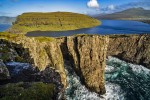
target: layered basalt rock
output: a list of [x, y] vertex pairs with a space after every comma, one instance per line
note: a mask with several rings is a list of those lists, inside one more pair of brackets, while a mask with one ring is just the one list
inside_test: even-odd
[[115, 56], [119, 58], [132, 63], [144, 65], [145, 67], [150, 68], [150, 35], [148, 34], [145, 34], [141, 35], [112, 35], [110, 36], [110, 40], [108, 48], [108, 52], [107, 55], [110, 56]]

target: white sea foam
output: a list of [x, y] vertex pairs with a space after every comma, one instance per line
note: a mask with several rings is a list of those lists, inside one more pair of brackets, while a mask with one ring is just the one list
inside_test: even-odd
[[[106, 86], [106, 94], [104, 95], [99, 96], [99, 95], [93, 92], [90, 92], [85, 86], [81, 84], [80, 79], [73, 71], [70, 66], [66, 66], [67, 78], [68, 83], [68, 87], [66, 90], [66, 94], [67, 100], [135, 100], [137, 99], [142, 100], [150, 98], [150, 90], [149, 92], [150, 86], [149, 82], [150, 76], [150, 70], [140, 65], [131, 64], [114, 57], [108, 57], [107, 62], [106, 71], [105, 75], [106, 81], [105, 88]], [[122, 86], [124, 87], [121, 87]], [[143, 93], [145, 94], [142, 94]]]
[[105, 69], [105, 72], [111, 72], [115, 70], [116, 69], [112, 66], [107, 65]]
[[145, 67], [141, 65], [137, 65], [129, 63], [129, 65], [132, 69], [132, 71], [138, 74], [139, 73], [141, 73], [150, 74], [150, 70]]
[[107, 81], [106, 80], [106, 85], [105, 86], [106, 90], [106, 94], [102, 96], [106, 99], [104, 100], [125, 100], [125, 94], [121, 88], [118, 84], [111, 83]]
[[68, 86], [65, 92], [66, 92], [65, 95], [66, 95], [66, 99], [69, 100], [103, 100], [98, 96], [99, 95], [93, 92], [90, 92], [85, 86], [81, 84], [79, 77], [73, 72], [70, 73], [67, 69], [69, 68], [69, 69], [69, 70], [73, 71], [70, 69], [72, 67], [68, 66], [65, 66], [67, 67], [66, 70], [67, 76]]
[[[67, 67], [66, 70], [67, 76], [68, 86], [65, 92], [66, 98], [68, 100], [125, 100], [124, 98], [124, 94], [119, 85], [108, 82], [106, 82], [106, 86], [105, 84], [106, 90], [106, 94], [104, 95], [99, 96], [97, 93], [91, 92], [83, 85], [82, 85], [78, 76], [73, 72], [72, 71], [71, 67], [69, 66], [65, 66]], [[109, 69], [107, 66], [106, 69], [111, 70], [113, 69]], [[71, 70], [71, 74], [70, 71], [70, 69]]]
[[[150, 85], [148, 80], [146, 80], [146, 78], [149, 79], [150, 71], [150, 70], [144, 67], [145, 66], [131, 64], [114, 57], [108, 57], [107, 61], [106, 72], [105, 77], [106, 75], [106, 80], [107, 80], [105, 85], [106, 89], [106, 94], [99, 96], [97, 93], [91, 92], [83, 85], [81, 84], [80, 79], [75, 73], [73, 69], [72, 71], [72, 67], [65, 65], [67, 77], [68, 86], [66, 90], [65, 91], [65, 95], [67, 100], [126, 100], [126, 96], [127, 92], [125, 92], [117, 82], [118, 81], [127, 82], [126, 88], [129, 88], [135, 90], [138, 88], [137, 90], [139, 90], [146, 91], [145, 96], [141, 95], [141, 96], [137, 98], [149, 98], [149, 89], [150, 89], [149, 85]], [[5, 65], [12, 67], [11, 66], [15, 67], [14, 71], [17, 73], [21, 70], [26, 69], [27, 69], [31, 66], [27, 63], [11, 62], [10, 62]], [[117, 83], [112, 83], [109, 79], [111, 80]], [[140, 75], [144, 75], [144, 77], [139, 77]], [[126, 91], [133, 93], [132, 91], [128, 90]], [[135, 79], [133, 78], [137, 79], [134, 82], [131, 82]], [[141, 91], [133, 91], [138, 93]], [[133, 84], [137, 82], [137, 85], [135, 84]], [[138, 83], [139, 82], [144, 82], [142, 83]], [[139, 78], [141, 79], [138, 80], [138, 77]], [[136, 87], [139, 86], [140, 84], [140, 87]], [[141, 80], [143, 81], [138, 81]], [[121, 78], [120, 76], [121, 74]], [[136, 86], [133, 86], [134, 85]]]
[[[124, 61], [114, 57], [109, 56], [108, 58], [109, 62], [113, 61], [114, 62], [121, 63], [123, 66], [123, 64], [126, 65], [128, 64], [130, 68], [131, 68], [133, 72], [137, 74], [141, 73], [150, 74], [150, 70], [147, 68], [141, 65], [131, 64], [133, 63], [128, 63]], [[114, 68], [115, 67], [110, 66], [108, 67], [106, 67], [106, 73], [108, 69], [110, 70]], [[107, 66], [108, 66], [108, 65], [107, 64]]]

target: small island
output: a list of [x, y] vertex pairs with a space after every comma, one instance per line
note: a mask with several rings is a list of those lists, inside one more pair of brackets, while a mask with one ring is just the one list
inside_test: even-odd
[[84, 28], [88, 28], [97, 26], [101, 24], [102, 23], [98, 20], [83, 14], [80, 14], [68, 12], [57, 12], [45, 13], [37, 12], [33, 12], [31, 13], [23, 13], [23, 14], [18, 16], [16, 20], [13, 24], [13, 25], [8, 31], [8, 32], [13, 33], [25, 33], [31, 31], [39, 31], [37, 30], [44, 31], [63, 31], [79, 29]]

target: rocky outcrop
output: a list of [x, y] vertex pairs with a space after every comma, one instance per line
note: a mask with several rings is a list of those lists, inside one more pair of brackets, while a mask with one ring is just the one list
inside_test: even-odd
[[146, 67], [150, 68], [150, 36], [149, 34], [146, 34], [142, 35], [114, 35], [110, 36], [110, 40], [108, 48], [108, 54], [106, 55], [111, 56], [115, 56], [119, 58], [132, 63], [144, 65]]
[[[55, 69], [60, 75], [61, 76], [61, 80], [65, 88], [67, 85], [66, 80], [66, 76], [64, 68], [64, 64], [61, 51], [60, 48], [55, 39], [48, 41], [44, 40], [43, 43], [41, 40], [43, 39], [35, 38], [29, 38], [21, 35], [17, 35], [13, 37], [12, 38], [9, 34], [8, 36], [4, 35], [6, 36], [0, 36], [0, 37], [3, 41], [7, 41], [8, 43], [6, 44], [12, 45], [15, 50], [21, 57], [22, 58], [24, 58], [24, 61], [29, 63], [36, 67], [41, 71], [46, 70], [44, 69], [48, 66]], [[16, 61], [15, 59], [14, 61]]]
[[107, 47], [109, 40], [110, 39], [106, 36], [88, 35], [82, 35], [78, 36], [75, 36], [67, 37], [61, 40], [61, 48], [63, 52], [64, 59], [70, 62], [75, 71], [80, 78], [83, 84], [92, 91], [96, 92], [100, 94], [104, 94], [105, 93], [105, 89], [104, 84], [105, 84], [104, 79], [104, 74], [105, 68], [106, 62], [105, 64], [106, 57]]
[[81, 78], [82, 82], [91, 90], [100, 94], [104, 94], [105, 93], [105, 89], [104, 84], [105, 84], [104, 80], [104, 76], [105, 66], [106, 65], [105, 61], [107, 49], [108, 39], [108, 37], [102, 36], [82, 36], [80, 37], [68, 37], [67, 40], [67, 44], [68, 50], [70, 54], [69, 54], [72, 59], [73, 65], [74, 66], [77, 73]]
[[43, 70], [48, 66], [55, 69], [60, 75], [61, 76], [61, 80], [65, 88], [67, 86], [65, 69], [64, 68], [64, 62], [67, 60], [72, 66], [77, 74], [80, 78], [82, 82], [82, 84], [84, 84], [92, 91], [101, 94], [105, 93], [105, 90], [104, 83], [105, 85], [104, 78], [105, 61], [107, 48], [109, 38], [107, 36], [89, 35], [82, 35], [66, 37], [56, 38], [46, 38], [42, 37], [38, 38], [32, 38], [26, 37], [22, 35], [13, 36], [7, 36], [5, 35], [0, 37], [11, 43], [9, 44], [17, 44], [12, 46], [17, 50], [15, 51], [21, 51], [17, 53], [23, 58], [25, 58], [25, 61], [28, 62], [36, 67], [38, 67], [38, 69], [42, 71]]
[[9, 72], [6, 66], [0, 58], [0, 80], [5, 80], [10, 78]]
[[[11, 51], [13, 51], [16, 57], [23, 58], [24, 58], [23, 61], [28, 62], [39, 69], [40, 71], [44, 71], [47, 67], [47, 66], [52, 68], [59, 73], [61, 77], [61, 81], [65, 88], [67, 86], [66, 77], [66, 75], [64, 67], [68, 62], [75, 71], [76, 73], [80, 78], [83, 85], [84, 84], [90, 90], [98, 93], [101, 94], [105, 93], [104, 80], [105, 65], [106, 53], [108, 57], [109, 56], [115, 56], [121, 59], [134, 63], [143, 65], [149, 68], [150, 68], [150, 35], [146, 34], [144, 35], [112, 35], [108, 36], [88, 35], [81, 35], [65, 37], [55, 38], [44, 38], [46, 37], [32, 38], [26, 37], [22, 35], [4, 35], [0, 35], [0, 37], [3, 41], [4, 43], [4, 40], [8, 42], [7, 45], [10, 45]], [[10, 56], [11, 60], [15, 60], [17, 59]], [[2, 50], [1, 48], [1, 51], [5, 52], [6, 49]]]

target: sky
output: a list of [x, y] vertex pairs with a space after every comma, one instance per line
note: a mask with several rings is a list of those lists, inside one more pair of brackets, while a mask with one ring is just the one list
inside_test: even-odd
[[146, 9], [150, 9], [150, 0], [0, 0], [0, 16], [16, 16], [21, 14], [25, 12], [51, 12], [60, 11], [73, 12], [87, 14], [96, 14], [111, 13], [121, 11], [126, 9], [133, 8], [142, 7]]

